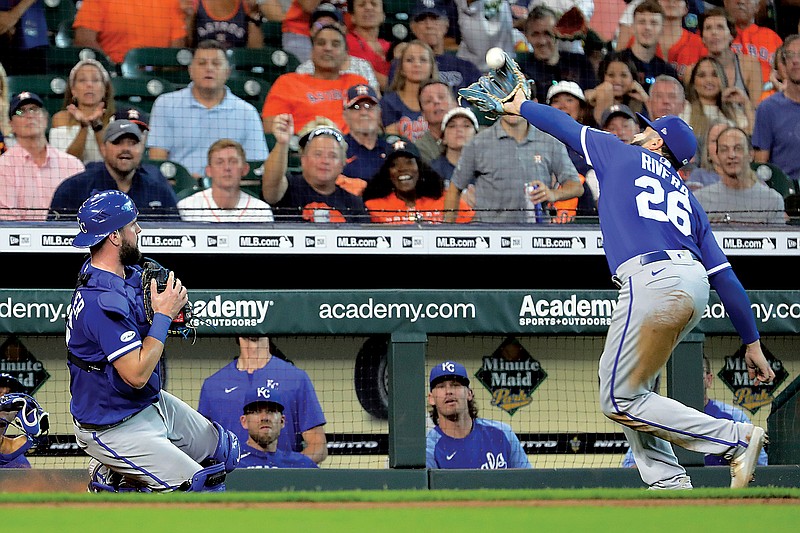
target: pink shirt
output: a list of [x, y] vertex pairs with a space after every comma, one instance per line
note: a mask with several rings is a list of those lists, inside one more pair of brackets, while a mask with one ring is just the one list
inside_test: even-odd
[[0, 158], [0, 220], [46, 220], [47, 212], [54, 192], [60, 183], [69, 177], [84, 170], [84, 164], [75, 157], [48, 145], [45, 162], [41, 167], [36, 164], [27, 150], [17, 145], [7, 150]]

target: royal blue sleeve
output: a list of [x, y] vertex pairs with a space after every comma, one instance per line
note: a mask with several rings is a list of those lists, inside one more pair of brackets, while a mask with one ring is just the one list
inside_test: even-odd
[[531, 101], [525, 101], [521, 107], [521, 115], [534, 126], [539, 129], [548, 133], [568, 146], [580, 154], [584, 152], [581, 145], [581, 132], [584, 126], [579, 123], [562, 111], [553, 107], [541, 104]]
[[733, 325], [745, 344], [750, 344], [760, 338], [751, 308], [751, 303], [741, 283], [731, 268], [725, 268], [710, 277], [710, 283], [717, 292], [728, 314]]

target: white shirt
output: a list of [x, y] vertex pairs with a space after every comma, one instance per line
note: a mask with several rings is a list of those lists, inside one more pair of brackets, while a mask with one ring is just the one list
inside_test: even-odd
[[179, 201], [177, 206], [183, 221], [210, 222], [274, 222], [274, 217], [269, 204], [242, 191], [241, 190], [237, 206], [233, 209], [222, 209], [217, 205], [212, 196], [212, 189], [210, 188], [198, 192]]

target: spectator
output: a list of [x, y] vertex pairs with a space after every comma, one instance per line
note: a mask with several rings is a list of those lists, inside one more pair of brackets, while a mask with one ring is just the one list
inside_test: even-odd
[[705, 142], [710, 121], [720, 118], [726, 118], [731, 125], [735, 125], [748, 132], [752, 131], [754, 116], [754, 111], [751, 103], [745, 92], [736, 87], [730, 87], [723, 68], [717, 60], [711, 57], [706, 57], [698, 61], [691, 73], [686, 85], [687, 99], [689, 103], [681, 116], [687, 123], [691, 125], [697, 138], [701, 150]]
[[[448, 84], [455, 94], [461, 88], [466, 87], [479, 78], [481, 73], [474, 64], [451, 53], [446, 53], [446, 47], [447, 35], [450, 23], [445, 4], [433, 0], [417, 0], [415, 6], [411, 12], [410, 27], [415, 38], [420, 40], [430, 46], [434, 53], [440, 80]], [[389, 80], [393, 79], [398, 61], [392, 60], [389, 76]]]
[[0, 61], [9, 75], [45, 74], [46, 70], [46, 54], [49, 43], [48, 29], [44, 3], [38, 0], [4, 0], [0, 6]]
[[205, 222], [274, 222], [270, 206], [265, 202], [241, 190], [241, 179], [249, 173], [249, 166], [244, 149], [238, 142], [230, 139], [220, 139], [210, 146], [208, 153], [208, 163], [205, 173], [210, 178], [211, 186], [180, 200], [177, 205], [182, 219], [186, 221]]
[[99, 147], [102, 142], [102, 131], [108, 123], [115, 110], [113, 89], [109, 74], [99, 61], [92, 59], [85, 59], [78, 62], [70, 71], [69, 80], [65, 93], [64, 108], [53, 115], [49, 138], [50, 142], [54, 147], [82, 160], [84, 164], [103, 160]]
[[[341, 66], [340, 74], [353, 74], [364, 77], [370, 86], [380, 95], [382, 91], [374, 70], [371, 64], [365, 59], [348, 54]], [[344, 31], [343, 21], [341, 13], [332, 4], [322, 3], [314, 12], [311, 16], [310, 33], [313, 36], [320, 29], [328, 25], [333, 24], [337, 25]], [[297, 74], [315, 74], [315, 68], [314, 61], [311, 58], [299, 64], [295, 71]]]
[[314, 74], [287, 73], [279, 76], [273, 84], [265, 101], [262, 112], [264, 132], [274, 135], [273, 122], [276, 116], [287, 113], [293, 115], [297, 128], [302, 127], [317, 116], [323, 116], [332, 120], [340, 131], [349, 132], [343, 118], [343, 101], [348, 87], [359, 84], [369, 84], [364, 77], [348, 73], [342, 74], [343, 65], [348, 55], [345, 40], [345, 31], [340, 24], [328, 24], [317, 30], [312, 37], [313, 48], [311, 58], [314, 64]]
[[[616, 39], [616, 50], [621, 50], [629, 46], [633, 35], [633, 16], [634, 10], [645, 0], [630, 0], [625, 7], [618, 21], [618, 29]], [[713, 4], [721, 4], [721, 0], [714, 0], [710, 3], [702, 0], [688, 0], [687, 4], [688, 8], [688, 13], [683, 19], [682, 24], [683, 28], [691, 32], [696, 32], [698, 25], [698, 17]], [[670, 46], [664, 46], [663, 49], [669, 50]]]
[[261, 14], [255, 1], [251, 0], [188, 0], [191, 4], [190, 13], [187, 18], [187, 26], [190, 31], [188, 44], [193, 45], [208, 39], [218, 41], [225, 49], [238, 48], [263, 48], [264, 41], [261, 29]]
[[[463, 149], [459, 164], [454, 172], [445, 199], [445, 222], [453, 222], [460, 194], [470, 184], [475, 184], [476, 210], [475, 220], [479, 222], [506, 223], [524, 223], [527, 218], [527, 199], [535, 204], [559, 201], [580, 196], [584, 191], [574, 165], [570, 161], [564, 144], [536, 129], [519, 116], [503, 115], [490, 127], [477, 134], [471, 143]], [[528, 184], [538, 187], [532, 195], [527, 195]], [[515, 157], [505, 157], [500, 154], [515, 154]]]
[[[594, 0], [530, 0], [527, 4], [527, 10], [520, 11], [521, 19], [515, 14], [515, 18], [522, 23], [515, 23], [515, 27], [525, 26], [525, 17], [539, 7], [545, 7], [551, 10], [556, 17], [556, 21], [560, 21], [568, 11], [578, 9], [588, 25], [592, 18], [595, 11], [595, 4]], [[586, 37], [586, 32], [577, 32], [570, 35], [565, 34], [559, 37], [558, 46], [560, 51], [578, 54], [585, 54], [583, 39]], [[520, 3], [525, 4], [525, 0], [512, 5], [512, 11], [519, 7]]]
[[347, 191], [360, 196], [367, 184], [377, 173], [383, 163], [390, 148], [386, 140], [381, 134], [380, 105], [378, 95], [369, 85], [353, 85], [348, 89], [343, 112], [344, 119], [348, 126], [350, 131], [345, 137], [347, 148], [346, 164], [337, 183]]
[[624, 58], [618, 54], [612, 53], [605, 57], [599, 67], [598, 76], [601, 81], [597, 87], [584, 91], [588, 103], [594, 108], [593, 112], [594, 118], [598, 124], [601, 120], [602, 111], [613, 104], [625, 104], [635, 112], [641, 112], [648, 99], [647, 93], [638, 80], [638, 70], [633, 62], [629, 59]]
[[430, 389], [428, 400], [433, 427], [428, 430], [426, 450], [426, 467], [444, 469], [492, 469], [531, 468], [526, 454], [513, 430], [507, 424], [478, 417], [478, 411], [465, 367], [453, 361], [446, 361], [433, 367], [430, 374]]
[[388, 58], [391, 43], [379, 37], [380, 28], [385, 19], [383, 0], [348, 0], [348, 13], [350, 17], [351, 25], [346, 37], [348, 49], [351, 55], [368, 61], [372, 67], [382, 91], [387, 87], [390, 64]]
[[427, 123], [422, 115], [419, 98], [421, 85], [427, 80], [440, 78], [432, 49], [426, 44], [419, 40], [412, 40], [400, 50], [398, 58], [398, 68], [381, 102], [382, 122], [386, 132], [400, 135], [409, 139], [413, 142], [420, 138], [427, 129]]
[[642, 86], [646, 92], [652, 83], [659, 74], [666, 74], [678, 78], [678, 73], [670, 64], [657, 55], [657, 50], [664, 26], [664, 10], [657, 0], [645, 0], [634, 10], [633, 27], [633, 41], [630, 47], [618, 52], [622, 58], [631, 60], [636, 67], [638, 74], [637, 80]]
[[[579, 198], [554, 202], [557, 210], [557, 220], [571, 221], [576, 216], [597, 216], [597, 201], [599, 197], [599, 185], [594, 171], [587, 163], [584, 157], [570, 147], [565, 145], [570, 159], [576, 168], [579, 178], [583, 183], [583, 193]], [[569, 81], [561, 81], [549, 89], [547, 95], [547, 104], [563, 111], [580, 123], [592, 127], [596, 125], [584, 93], [577, 83]]]
[[[135, 2], [121, 2], [117, 0], [83, 0], [77, 11], [73, 25], [75, 31], [74, 46], [94, 48], [103, 51], [114, 63], [121, 63], [129, 49], [144, 47], [182, 47], [186, 45], [187, 35], [184, 12], [181, 8], [179, 0], [139, 0]], [[142, 21], [146, 21], [147, 29], [143, 32]]]
[[318, 8], [327, 4], [335, 8], [344, 2], [330, 2], [323, 0], [291, 0], [291, 3], [282, 21], [282, 49], [296, 56], [301, 63], [311, 59], [312, 46], [309, 29], [313, 15]]
[[[714, 376], [712, 372], [709, 359], [704, 355], [703, 358], [704, 412], [709, 415], [719, 419], [729, 419], [740, 423], [749, 424], [753, 423], [742, 410], [736, 407], [708, 397], [708, 391], [713, 386]], [[724, 466], [730, 464], [730, 460], [726, 460], [723, 456], [708, 454], [704, 456], [704, 462], [706, 466]], [[637, 467], [632, 452], [633, 451], [629, 449], [624, 458], [621, 467]], [[768, 457], [766, 452], [762, 447], [757, 462], [758, 465], [765, 466], [768, 464]]]
[[293, 117], [289, 113], [275, 116], [274, 134], [276, 143], [270, 156], [265, 162], [262, 180], [262, 194], [265, 200], [272, 205], [276, 213], [292, 221], [325, 222], [364, 222], [367, 213], [361, 198], [338, 186], [336, 182], [344, 167], [346, 159], [347, 145], [341, 132], [324, 121], [320, 126], [315, 120], [302, 130], [299, 142], [301, 158], [301, 173], [288, 175], [287, 171], [289, 142], [294, 128]]
[[699, 189], [694, 195], [707, 213], [710, 221], [715, 222], [774, 224], [785, 224], [787, 218], [784, 208], [783, 196], [760, 181], [750, 165], [753, 160], [753, 151], [747, 134], [738, 127], [730, 127], [719, 134], [717, 141], [717, 155], [720, 171], [720, 181]]
[[202, 176], [206, 164], [208, 149], [214, 142], [222, 138], [234, 139], [243, 146], [247, 154], [255, 160], [266, 159], [268, 152], [257, 110], [249, 103], [234, 95], [226, 85], [231, 69], [224, 48], [215, 41], [207, 40], [198, 44], [188, 69], [192, 82], [184, 89], [160, 95], [155, 101], [151, 111], [150, 133], [147, 140], [150, 159], [172, 160], [181, 164], [197, 178]]
[[692, 170], [686, 179], [687, 186], [694, 191], [702, 187], [718, 182], [722, 173], [719, 163], [717, 151], [717, 139], [720, 133], [730, 127], [730, 123], [726, 120], [720, 119], [715, 119], [709, 126], [705, 142], [699, 152], [697, 167]]
[[[444, 220], [443, 182], [441, 177], [422, 160], [419, 151], [414, 144], [406, 141], [398, 140], [392, 145], [392, 149], [378, 173], [369, 183], [362, 194], [372, 222], [387, 224], [440, 223]], [[467, 223], [473, 218], [474, 214], [471, 208], [462, 200], [457, 207], [458, 211], [455, 217], [456, 223]]]
[[584, 90], [594, 88], [597, 84], [597, 77], [593, 66], [585, 55], [572, 52], [560, 51], [554, 28], [557, 20], [555, 12], [543, 5], [538, 5], [530, 11], [524, 26], [525, 37], [533, 48], [533, 52], [522, 56], [519, 60], [520, 67], [529, 79], [534, 80], [536, 84], [536, 94], [542, 96], [547, 95], [549, 89], [556, 83], [560, 81], [572, 81], [576, 83]]
[[482, 72], [486, 72], [488, 68], [485, 59], [486, 52], [491, 48], [498, 47], [509, 53], [513, 53], [515, 42], [513, 23], [510, 5], [508, 0], [454, 0], [458, 10], [458, 22], [461, 38], [456, 57], [472, 62]]
[[301, 452], [318, 464], [325, 460], [328, 456], [324, 426], [326, 422], [313, 385], [307, 373], [290, 362], [277, 356], [277, 351], [266, 336], [240, 337], [236, 341], [239, 347], [239, 355], [233, 361], [205, 379], [201, 388], [198, 409], [200, 413], [236, 434], [241, 443], [249, 439], [248, 429], [243, 426], [240, 413], [247, 394], [254, 386], [261, 387], [265, 386], [278, 392], [285, 408], [284, 413], [286, 430], [280, 433], [277, 448], [284, 452]]
[[760, 61], [763, 80], [769, 80], [772, 61], [777, 50], [783, 43], [781, 38], [772, 29], [755, 24], [755, 15], [758, 9], [759, 0], [722, 0], [726, 12], [735, 23], [736, 31], [731, 47], [734, 52], [754, 56]]
[[[714, 8], [703, 14], [700, 23], [700, 34], [709, 56], [715, 58], [722, 66], [731, 85], [739, 88], [747, 94], [754, 108], [758, 106], [761, 99], [763, 83], [760, 64], [757, 58], [740, 52], [734, 52], [731, 45], [736, 34], [736, 27], [723, 8]], [[688, 78], [688, 73], [684, 79]]]
[[659, 42], [657, 55], [668, 62], [676, 71], [679, 78], [683, 79], [686, 70], [705, 54], [705, 47], [701, 37], [683, 27], [683, 22], [689, 12], [689, 0], [657, 0], [664, 11], [663, 28]]
[[47, 210], [54, 192], [61, 182], [67, 178], [84, 170], [84, 165], [76, 158], [49, 145], [45, 133], [48, 122], [48, 116], [42, 100], [37, 94], [25, 91], [18, 94], [11, 100], [9, 110], [10, 121], [16, 144], [10, 148], [0, 158], [0, 220], [46, 220]]
[[461, 156], [464, 147], [472, 140], [479, 130], [479, 121], [471, 109], [458, 106], [454, 106], [444, 115], [441, 125], [442, 132], [441, 147], [441, 154], [429, 164], [443, 179], [445, 189], [449, 186], [450, 180]]
[[166, 178], [151, 165], [140, 166], [144, 151], [144, 134], [138, 125], [128, 120], [115, 120], [104, 129], [102, 149], [105, 161], [90, 163], [86, 170], [66, 180], [58, 186], [53, 195], [47, 218], [52, 220], [75, 215], [80, 207], [95, 191], [118, 190], [130, 196], [139, 211], [139, 220], [173, 221], [180, 220], [177, 208], [177, 198]]
[[787, 37], [782, 53], [778, 55], [777, 65], [785, 70], [784, 82], [785, 86], [783, 90], [778, 92], [761, 102], [756, 111], [753, 135], [753, 142], [755, 149], [755, 160], [762, 163], [768, 162], [777, 166], [797, 183], [800, 182], [800, 159], [797, 152], [800, 140], [798, 137], [797, 126], [800, 122], [800, 35], [795, 34]]
[[242, 443], [240, 461], [236, 468], [318, 468], [317, 464], [308, 456], [294, 451], [284, 451], [278, 449], [278, 439], [286, 423], [286, 419], [284, 415], [285, 407], [278, 391], [266, 386], [263, 386], [248, 390], [243, 408], [243, 414], [240, 418], [241, 426], [247, 430], [248, 436], [247, 441]]
[[[0, 410], [0, 468], [13, 468], [30, 469], [31, 466], [22, 449], [28, 444], [29, 440], [26, 435], [21, 435], [14, 437], [7, 437], [4, 435], [8, 425], [16, 416], [17, 412]], [[12, 393], [24, 393], [25, 389], [19, 381], [12, 375], [5, 373], [0, 373], [0, 399], [7, 394]]]
[[626, 144], [631, 144], [635, 135], [641, 132], [636, 116], [631, 109], [623, 104], [614, 104], [603, 111], [600, 124], [602, 129], [615, 135]]
[[442, 153], [441, 144], [443, 137], [442, 121], [445, 113], [457, 106], [457, 102], [449, 86], [445, 83], [437, 79], [430, 79], [423, 83], [419, 91], [419, 99], [422, 115], [428, 125], [427, 129], [414, 143], [419, 150], [423, 161], [429, 164]]
[[674, 115], [678, 116], [682, 115], [687, 104], [684, 87], [682, 83], [672, 76], [666, 75], [659, 75], [655, 80], [651, 86], [646, 104], [646, 114], [649, 118], [654, 119], [667, 115]]

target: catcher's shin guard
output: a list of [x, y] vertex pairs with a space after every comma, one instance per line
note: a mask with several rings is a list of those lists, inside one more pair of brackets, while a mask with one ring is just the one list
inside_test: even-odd
[[226, 490], [225, 482], [226, 474], [224, 464], [220, 463], [205, 468], [199, 471], [189, 480], [182, 484], [179, 490], [187, 492], [222, 492]]
[[240, 458], [240, 446], [238, 438], [234, 433], [225, 429], [218, 422], [212, 422], [218, 433], [218, 443], [213, 455], [209, 458], [224, 466], [226, 472], [232, 472], [236, 467]]

